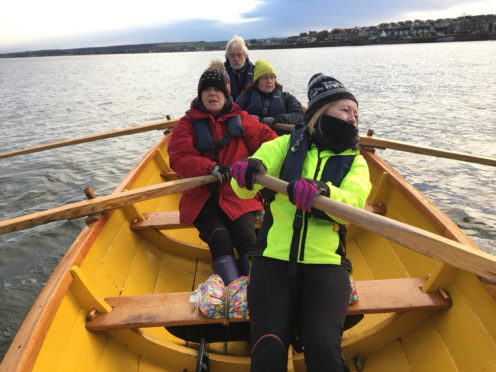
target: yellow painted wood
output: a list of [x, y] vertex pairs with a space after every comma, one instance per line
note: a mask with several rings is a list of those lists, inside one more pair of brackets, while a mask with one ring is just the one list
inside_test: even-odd
[[132, 233], [127, 225], [123, 224], [116, 235], [102, 260], [100, 265], [95, 271], [93, 282], [98, 283], [101, 288], [101, 292], [106, 296], [119, 295], [129, 272], [129, 268], [136, 251], [136, 246], [139, 239], [134, 233]]
[[139, 362], [138, 368], [138, 372], [163, 372], [164, 368], [163, 364], [158, 361], [155, 360], [150, 358], [140, 357]]
[[125, 219], [121, 210], [114, 210], [104, 225], [106, 226], [101, 230], [84, 260], [80, 265], [81, 268], [85, 273], [89, 280], [93, 280], [94, 278], [95, 272], [100, 265], [108, 251], [121, 228]]
[[[70, 292], [69, 292], [62, 301], [57, 311], [57, 315], [55, 319], [52, 323], [45, 337], [45, 343], [50, 346], [42, 349], [37, 358], [32, 371], [49, 371], [58, 366], [66, 345], [69, 341], [70, 331], [74, 328], [78, 315], [79, 317], [80, 306]], [[99, 338], [103, 340], [108, 336], [104, 335], [100, 335]]]
[[456, 283], [456, 290], [462, 293], [466, 301], [471, 305], [471, 309], [479, 319], [480, 323], [484, 326], [491, 336], [493, 340], [496, 340], [496, 303], [484, 286], [481, 283], [476, 276], [465, 272], [458, 272]]
[[152, 293], [156, 282], [162, 254], [152, 246], [149, 242], [142, 240], [139, 245], [130, 267], [129, 273], [122, 290], [121, 295], [134, 295]]
[[157, 164], [157, 165], [161, 171], [168, 170], [170, 171], [171, 170], [169, 166], [168, 160], [168, 156], [163, 153], [161, 149], [157, 149], [155, 153], [154, 159]]
[[[102, 357], [97, 369], [93, 370], [96, 372], [119, 371], [137, 371], [139, 367], [139, 356], [134, 351], [124, 344], [110, 337], [107, 342], [104, 348]], [[86, 371], [83, 367], [81, 371]]]
[[[385, 347], [371, 353], [365, 356], [363, 372], [413, 372], [409, 364], [407, 356], [405, 354], [400, 342], [396, 340], [390, 343]], [[346, 359], [352, 362], [352, 358]]]
[[122, 344], [127, 346], [128, 349], [143, 358], [149, 358], [157, 361], [161, 364], [164, 371], [182, 371], [185, 369], [193, 371], [196, 365], [196, 361], [197, 351], [193, 349], [167, 341], [157, 339], [140, 330], [114, 330], [109, 333], [112, 339], [117, 340]]
[[103, 297], [99, 294], [97, 290], [88, 280], [83, 273], [79, 267], [74, 266], [70, 269], [73, 279], [70, 289], [75, 298], [82, 308], [88, 311], [94, 308], [100, 313], [108, 313], [112, 311], [112, 309], [110, 305], [104, 301]]
[[376, 279], [396, 278], [408, 276], [408, 273], [392, 246], [391, 242], [377, 235], [368, 233], [363, 233], [358, 240], [361, 252], [373, 273], [373, 278]]
[[[460, 371], [492, 371], [496, 370], [496, 340], [480, 317], [470, 301], [456, 286], [447, 288], [453, 302], [454, 306], [448, 310], [439, 314], [433, 313], [432, 316], [436, 326], [450, 351], [452, 357]], [[493, 320], [488, 322], [493, 329], [496, 319], [493, 311]], [[470, 290], [472, 291], [480, 290], [475, 287]], [[489, 306], [490, 310], [494, 306]]]
[[458, 370], [450, 354], [450, 350], [447, 346], [430, 318], [426, 318], [426, 320], [415, 327], [408, 333], [400, 339], [405, 351], [408, 356], [409, 363], [413, 371], [426, 372], [457, 372]]
[[69, 337], [56, 370], [65, 371], [69, 370], [73, 371], [98, 370], [98, 366], [102, 358], [104, 349], [109, 341], [108, 337], [104, 338], [86, 331], [84, 327], [86, 316], [86, 311], [80, 310], [75, 325], [70, 331]]

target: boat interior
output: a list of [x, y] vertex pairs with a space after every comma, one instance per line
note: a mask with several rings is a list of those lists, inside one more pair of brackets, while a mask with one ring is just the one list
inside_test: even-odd
[[[31, 362], [33, 370], [63, 370], [70, 366], [70, 371], [249, 371], [250, 345], [247, 339], [248, 322], [208, 320], [198, 315], [189, 295], [212, 274], [209, 249], [199, 238], [196, 228], [179, 224], [177, 212], [180, 194], [173, 194], [126, 206], [94, 217], [69, 250], [62, 264], [51, 294], [58, 306], [43, 311], [44, 330], [38, 331], [45, 337], [33, 340], [33, 347], [40, 351]], [[348, 323], [342, 339], [343, 352], [352, 371], [496, 371], [496, 303], [489, 290], [476, 276], [422, 255], [354, 225], [348, 227], [347, 256], [352, 261], [360, 299], [355, 309], [350, 305]], [[362, 151], [368, 162], [374, 187], [368, 202], [368, 210], [473, 246], [457, 226], [394, 170], [371, 151]], [[114, 192], [128, 190], [178, 179], [167, 163], [167, 135], [140, 161]], [[305, 371], [304, 355], [289, 348], [288, 371]]]

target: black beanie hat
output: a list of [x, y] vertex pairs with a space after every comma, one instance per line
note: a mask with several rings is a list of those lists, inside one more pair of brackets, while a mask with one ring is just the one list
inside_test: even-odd
[[200, 78], [198, 85], [198, 96], [201, 100], [201, 92], [209, 87], [216, 87], [222, 91], [226, 98], [229, 98], [229, 94], [227, 88], [225, 79], [223, 73], [219, 69], [215, 68], [209, 68], [204, 71]]
[[328, 103], [342, 99], [350, 99], [358, 103], [358, 102], [352, 93], [347, 90], [341, 82], [334, 78], [320, 73], [311, 76], [308, 85], [308, 97], [309, 101], [307, 110], [306, 111], [304, 117], [305, 122], [308, 122], [315, 112], [324, 105]]

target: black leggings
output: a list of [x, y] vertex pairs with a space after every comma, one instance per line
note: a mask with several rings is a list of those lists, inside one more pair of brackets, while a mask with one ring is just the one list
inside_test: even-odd
[[[301, 334], [307, 371], [348, 371], [340, 346], [344, 322], [348, 305], [350, 293], [349, 275], [344, 267], [336, 265], [314, 264], [298, 264], [299, 284], [297, 302], [301, 316]], [[248, 303], [250, 315], [252, 354], [251, 371], [286, 371], [288, 347], [291, 342], [292, 322], [291, 310], [292, 306], [288, 283], [288, 262], [264, 257], [258, 256], [253, 259], [248, 287]]]
[[255, 212], [249, 212], [232, 221], [220, 208], [216, 199], [212, 198], [207, 200], [198, 216], [194, 222], [195, 227], [198, 229], [200, 238], [209, 246], [213, 260], [224, 255], [234, 255], [234, 250], [234, 246], [240, 256], [248, 252], [253, 249], [256, 236], [254, 226], [255, 216]]

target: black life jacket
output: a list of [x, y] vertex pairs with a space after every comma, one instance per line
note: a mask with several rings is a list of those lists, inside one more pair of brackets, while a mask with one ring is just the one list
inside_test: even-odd
[[[298, 128], [291, 133], [290, 148], [283, 163], [279, 177], [288, 182], [301, 177], [303, 169], [303, 165], [309, 145], [309, 138], [305, 128]], [[329, 181], [338, 188], [351, 167], [356, 155], [345, 155], [343, 156], [333, 156], [326, 161], [320, 180], [324, 182]], [[267, 245], [267, 235], [273, 223], [273, 217], [270, 211], [270, 204], [274, 198], [275, 192], [264, 188], [261, 192], [264, 200], [265, 214], [262, 226], [257, 236], [256, 249], [259, 252], [263, 251]], [[336, 252], [345, 258], [346, 252], [345, 242], [346, 232], [346, 227], [336, 222], [324, 212], [317, 209], [312, 208], [312, 218], [321, 218], [335, 223], [338, 227], [339, 245]], [[303, 211], [297, 209], [293, 226], [294, 231], [293, 236], [295, 242], [299, 242], [299, 238], [303, 221]], [[350, 271], [352, 266], [348, 266], [348, 262], [344, 258], [343, 263]], [[293, 250], [297, 249], [297, 245]]]
[[[280, 114], [285, 113], [285, 107], [282, 95], [282, 91], [279, 89], [275, 89], [268, 97], [268, 99], [263, 96], [257, 89], [253, 89], [250, 93], [250, 99], [248, 107], [246, 109], [247, 112], [253, 115], [256, 115], [262, 118], [269, 116], [274, 117]], [[267, 101], [270, 100], [269, 105], [268, 105], [263, 101]]]
[[236, 136], [245, 138], [240, 115], [230, 117], [226, 120], [227, 132], [224, 136], [215, 143], [213, 143], [212, 135], [209, 128], [209, 118], [201, 119], [192, 119], [192, 123], [194, 132], [194, 143], [195, 147], [200, 153], [211, 152], [216, 156], [221, 148], [229, 143], [231, 137], [235, 137]]

